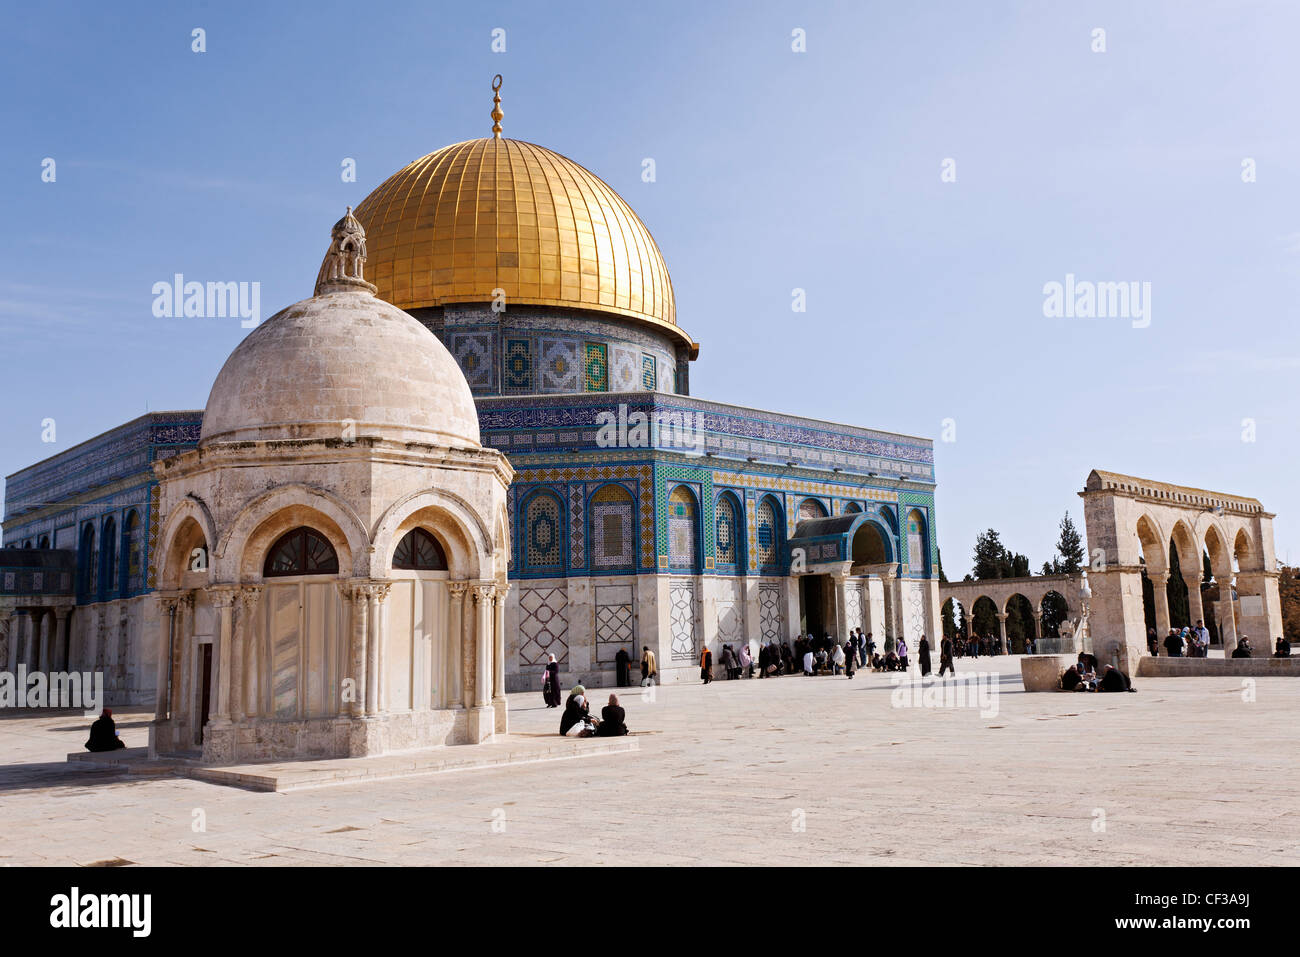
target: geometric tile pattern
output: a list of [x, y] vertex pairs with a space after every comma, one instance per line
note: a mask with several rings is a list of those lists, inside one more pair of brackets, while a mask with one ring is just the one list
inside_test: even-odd
[[862, 626], [862, 594], [860, 586], [853, 585], [846, 588], [846, 630]]
[[451, 351], [472, 389], [490, 389], [494, 384], [491, 332], [458, 332], [451, 335]]
[[561, 666], [567, 663], [568, 651], [567, 641], [566, 596], [562, 589], [553, 587], [539, 588], [522, 587], [520, 594], [520, 631], [525, 640], [520, 648], [520, 665], [530, 665], [546, 663], [548, 654], [554, 654]]
[[635, 633], [631, 590], [630, 586], [598, 586], [596, 590], [595, 633], [597, 662], [615, 661], [619, 648], [626, 648], [631, 655], [635, 650]]
[[694, 498], [686, 486], [678, 485], [669, 496], [668, 505], [669, 563], [671, 568], [693, 569], [698, 567], [697, 528], [697, 510]]
[[777, 540], [779, 532], [779, 525], [773, 501], [770, 497], [766, 497], [758, 504], [757, 517], [757, 543], [758, 565], [765, 567], [779, 564], [779, 544]]
[[643, 354], [641, 360], [642, 365], [641, 380], [641, 388], [646, 391], [656, 391], [656, 369], [655, 358], [653, 355]]
[[507, 339], [504, 346], [503, 369], [503, 391], [526, 394], [533, 392], [533, 366], [531, 344], [529, 339]]
[[578, 484], [571, 484], [569, 488], [570, 508], [570, 536], [571, 552], [570, 565], [574, 568], [580, 568], [584, 566], [585, 550], [584, 517], [584, 494], [583, 487]]
[[716, 562], [720, 565], [735, 565], [737, 561], [737, 546], [736, 541], [738, 524], [736, 508], [730, 495], [720, 495], [715, 508], [716, 516]]
[[605, 485], [592, 496], [591, 517], [592, 568], [607, 571], [619, 568], [632, 569], [634, 562], [633, 509], [634, 505], [631, 493], [619, 485]]
[[798, 516], [798, 521], [827, 517], [827, 513], [824, 505], [819, 501], [815, 499], [806, 499], [799, 505]]
[[670, 581], [669, 599], [670, 611], [670, 658], [675, 661], [694, 661], [698, 658], [695, 629], [695, 589], [693, 580], [675, 580]]
[[619, 392], [628, 392], [636, 390], [640, 363], [640, 352], [615, 344], [611, 344], [610, 349], [610, 391]]
[[584, 347], [584, 364], [585, 392], [604, 392], [609, 391], [609, 369], [606, 344], [587, 342]]
[[526, 555], [526, 564], [530, 569], [562, 565], [560, 507], [557, 498], [552, 494], [543, 492], [535, 495], [529, 500], [525, 519]]
[[581, 363], [579, 359], [579, 344], [572, 340], [542, 338], [539, 343], [541, 356], [540, 366], [541, 392], [577, 392], [582, 391]]
[[764, 583], [759, 585], [759, 594], [758, 598], [760, 622], [760, 632], [764, 643], [785, 640], [782, 626], [784, 617], [781, 612], [781, 603], [780, 586], [775, 583]]

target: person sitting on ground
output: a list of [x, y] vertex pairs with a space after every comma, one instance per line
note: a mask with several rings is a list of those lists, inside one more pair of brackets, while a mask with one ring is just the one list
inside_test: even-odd
[[629, 734], [625, 723], [626, 713], [620, 705], [616, 694], [610, 694], [609, 703], [602, 709], [601, 718], [595, 732], [595, 736], [621, 736]]
[[1062, 675], [1060, 681], [1060, 687], [1066, 691], [1073, 691], [1080, 687], [1082, 680], [1079, 674], [1078, 669], [1075, 665], [1071, 665]]
[[117, 735], [111, 709], [105, 708], [99, 718], [92, 723], [88, 740], [84, 745], [87, 750], [93, 752], [105, 752], [125, 748], [125, 744]]
[[1106, 665], [1095, 690], [1099, 692], [1113, 692], [1134, 691], [1131, 685], [1131, 681], [1127, 675], [1110, 665]]
[[1098, 667], [1098, 663], [1095, 656], [1089, 653], [1079, 652], [1077, 660], [1078, 671], [1081, 677], [1087, 677], [1096, 674]]
[[585, 687], [580, 684], [574, 687], [566, 702], [564, 712], [561, 719], [559, 734], [564, 737], [575, 725], [583, 725], [579, 736], [585, 733], [590, 733], [589, 728], [594, 728], [594, 724], [589, 714], [589, 706], [585, 697]]
[[903, 670], [900, 665], [900, 660], [895, 651], [892, 650], [886, 653], [885, 662], [885, 670], [890, 672]]
[[1247, 637], [1243, 635], [1239, 641], [1231, 656], [1233, 658], [1252, 658], [1252, 650]]
[[870, 665], [873, 672], [880, 672], [884, 671], [885, 663], [881, 656], [877, 653], [872, 653], [870, 661]]
[[1291, 657], [1291, 649], [1290, 642], [1284, 637], [1278, 637], [1275, 642], [1275, 650], [1274, 657], [1281, 658], [1287, 658]]

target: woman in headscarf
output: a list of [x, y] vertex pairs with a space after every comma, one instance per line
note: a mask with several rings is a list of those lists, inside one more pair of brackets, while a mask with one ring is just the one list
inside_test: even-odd
[[585, 697], [585, 687], [579, 684], [573, 688], [566, 702], [564, 712], [561, 719], [559, 731], [561, 736], [566, 735], [573, 726], [581, 722], [585, 722], [589, 715], [589, 707]]
[[602, 710], [601, 720], [596, 731], [596, 736], [621, 736], [629, 733], [625, 723], [626, 714], [615, 694], [610, 694], [609, 703]]
[[712, 662], [713, 658], [711, 650], [705, 645], [701, 657], [701, 676], [704, 684], [708, 684], [712, 679]]
[[545, 669], [543, 687], [544, 699], [548, 708], [559, 707], [561, 700], [560, 687], [558, 677], [558, 663], [554, 655], [550, 653]]
[[931, 674], [931, 651], [927, 636], [923, 634], [919, 642], [918, 649], [918, 658], [920, 666], [920, 671], [922, 678]]
[[896, 653], [899, 660], [902, 671], [906, 671], [908, 667], [908, 647], [904, 638], [900, 636], [896, 641]]

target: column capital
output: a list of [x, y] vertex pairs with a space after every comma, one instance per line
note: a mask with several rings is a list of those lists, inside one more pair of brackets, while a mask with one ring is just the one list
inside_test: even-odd
[[1148, 577], [1152, 582], [1153, 584], [1162, 585], [1167, 584], [1171, 576], [1168, 571], [1163, 571], [1165, 572], [1148, 573]]
[[247, 612], [256, 607], [261, 597], [265, 586], [259, 585], [245, 585], [239, 588], [237, 595], [237, 599], [241, 609]]
[[218, 608], [225, 608], [233, 606], [237, 599], [240, 591], [240, 586], [233, 584], [209, 585], [206, 590], [212, 604]]
[[1005, 622], [1009, 617], [1008, 613], [1004, 612], [997, 612], [996, 615], [997, 619], [1001, 622]]
[[449, 581], [448, 585], [451, 597], [454, 599], [459, 599], [463, 597], [470, 584], [465, 581]]
[[475, 582], [472, 587], [476, 600], [480, 602], [490, 602], [496, 592], [496, 584], [493, 582]]

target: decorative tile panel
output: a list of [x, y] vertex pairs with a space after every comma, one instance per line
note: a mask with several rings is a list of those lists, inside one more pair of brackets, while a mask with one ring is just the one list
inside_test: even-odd
[[606, 344], [589, 342], [584, 345], [584, 391], [591, 392], [609, 392], [609, 368]]
[[669, 591], [670, 631], [670, 657], [673, 661], [690, 662], [698, 659], [699, 651], [696, 640], [695, 615], [696, 611], [695, 584], [692, 579], [673, 579], [670, 583]]
[[566, 608], [567, 600], [564, 589], [553, 587], [541, 587], [533, 588], [524, 586], [520, 592], [520, 632], [524, 639], [519, 652], [521, 665], [546, 664], [548, 654], [554, 654], [563, 669], [568, 657]]

